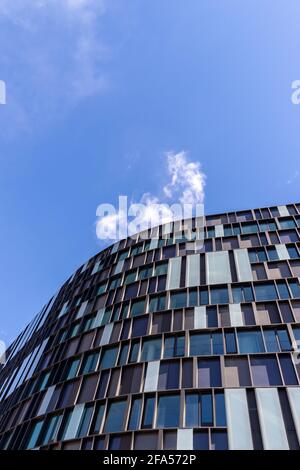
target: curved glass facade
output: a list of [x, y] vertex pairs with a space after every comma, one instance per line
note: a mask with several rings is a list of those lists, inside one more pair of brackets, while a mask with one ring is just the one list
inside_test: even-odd
[[0, 369], [0, 449], [176, 449], [180, 450], [223, 449], [299, 449], [300, 435], [300, 369], [297, 350], [300, 334], [300, 203], [281, 206], [206, 216], [204, 227], [195, 218], [185, 222], [203, 242], [187, 240], [181, 235], [182, 222], [172, 223], [166, 236], [165, 226], [133, 239], [129, 238], [115, 244], [96, 255], [76, 271], [8, 349], [6, 364]]

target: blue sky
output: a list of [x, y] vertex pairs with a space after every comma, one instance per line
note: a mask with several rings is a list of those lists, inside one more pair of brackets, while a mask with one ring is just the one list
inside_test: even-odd
[[95, 232], [96, 208], [102, 202], [116, 203], [120, 193], [137, 200], [147, 191], [159, 196], [168, 179], [165, 152], [186, 152], [190, 161], [200, 162], [206, 175], [205, 208], [207, 213], [286, 203], [299, 200], [299, 144], [300, 107], [291, 103], [291, 83], [300, 78], [299, 31], [300, 3], [295, 0], [244, 0], [240, 2], [228, 0], [148, 0], [0, 0], [0, 79], [6, 81], [8, 104], [0, 106], [0, 243], [1, 263], [0, 280], [1, 308], [0, 338], [9, 343], [32, 318], [69, 275], [81, 264], [101, 248]]

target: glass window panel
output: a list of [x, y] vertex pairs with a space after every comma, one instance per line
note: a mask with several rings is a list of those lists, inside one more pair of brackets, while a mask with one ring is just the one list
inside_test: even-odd
[[201, 394], [201, 422], [202, 426], [208, 426], [213, 424], [213, 414], [212, 397], [211, 393], [204, 393], [206, 394]]
[[168, 271], [168, 263], [165, 262], [163, 263], [156, 264], [155, 268], [154, 273], [155, 276], [164, 275], [166, 275]]
[[95, 370], [96, 368], [97, 363], [99, 354], [97, 353], [92, 353], [90, 354], [89, 354], [85, 357], [82, 368], [82, 374], [86, 374]]
[[31, 449], [35, 447], [37, 443], [40, 433], [44, 421], [39, 421], [35, 423], [32, 429], [30, 437], [28, 442], [26, 446], [26, 449]]
[[123, 344], [121, 348], [121, 351], [118, 362], [118, 365], [122, 365], [126, 364], [128, 354], [129, 344]]
[[276, 358], [268, 357], [251, 357], [250, 359], [253, 381], [254, 386], [262, 387], [272, 385], [282, 385], [282, 383]]
[[216, 355], [220, 354], [224, 354], [223, 341], [223, 337], [222, 333], [212, 333], [212, 334], [213, 354], [217, 354]]
[[87, 405], [84, 410], [79, 426], [76, 437], [83, 437], [87, 435], [88, 435], [88, 431], [92, 415], [94, 409], [94, 405], [92, 403], [91, 405]]
[[132, 332], [131, 337], [144, 336], [147, 332], [148, 320], [148, 316], [140, 318], [138, 318], [134, 319], [132, 328]]
[[164, 310], [166, 306], [166, 296], [164, 295], [160, 296], [159, 294], [159, 296], [155, 296], [150, 298], [148, 311], [150, 312], [161, 311], [159, 310]]
[[216, 422], [216, 426], [226, 426], [226, 415], [225, 402], [224, 393], [222, 392], [216, 392], [214, 397], [215, 399], [215, 406]]
[[90, 433], [91, 434], [99, 434], [101, 431], [102, 424], [104, 415], [105, 405], [103, 404], [97, 404], [95, 415]]
[[277, 281], [277, 287], [279, 294], [280, 299], [286, 299], [290, 298], [290, 295], [285, 281]]
[[211, 355], [211, 335], [208, 333], [201, 333], [199, 334], [195, 334], [190, 336], [190, 355], [192, 356], [205, 355]]
[[139, 341], [136, 341], [132, 343], [131, 348], [129, 359], [129, 363], [136, 362], [138, 360], [139, 350], [140, 345]]
[[173, 427], [178, 428], [179, 424], [180, 400], [179, 395], [166, 395], [159, 398], [158, 404], [157, 427], [160, 428], [164, 428]]
[[209, 443], [208, 432], [206, 431], [194, 431], [193, 438], [193, 449], [196, 450], [208, 450], [209, 448]]
[[147, 429], [152, 428], [155, 404], [155, 398], [153, 397], [147, 397], [145, 400], [144, 404], [144, 408], [142, 424], [142, 428]]
[[228, 444], [227, 435], [226, 431], [212, 431], [211, 436], [211, 449], [214, 450], [227, 450], [228, 448]]
[[220, 363], [218, 358], [213, 358], [211, 359], [198, 359], [198, 386], [203, 388], [210, 387], [221, 387], [221, 376]]
[[220, 251], [214, 252], [206, 253], [206, 262], [207, 284], [214, 284], [231, 282], [231, 274], [229, 260], [228, 252], [224, 251], [224, 252]]
[[273, 330], [265, 330], [264, 333], [264, 335], [266, 347], [267, 352], [278, 352], [280, 349], [277, 340], [277, 336], [275, 331]]
[[161, 347], [162, 343], [161, 338], [158, 338], [154, 339], [147, 339], [143, 341], [142, 352], [141, 357], [141, 361], [154, 361], [160, 359], [161, 355]]
[[235, 333], [233, 332], [226, 332], [225, 335], [226, 350], [227, 354], [236, 353], [237, 351], [235, 336]]
[[282, 352], [283, 351], [289, 351], [293, 348], [292, 347], [287, 331], [284, 329], [278, 329], [277, 332], [278, 337]]
[[275, 300], [277, 299], [277, 295], [275, 287], [273, 283], [271, 284], [263, 283], [254, 286], [257, 301], [266, 300]]
[[45, 432], [42, 439], [39, 443], [39, 445], [45, 445], [50, 442], [56, 440], [56, 435], [62, 416], [60, 415], [57, 415], [53, 416], [47, 421], [46, 426]]
[[264, 347], [261, 332], [259, 331], [242, 331], [238, 332], [238, 337], [239, 347], [240, 353], [251, 353], [264, 352]]
[[298, 385], [298, 382], [293, 364], [290, 356], [288, 355], [279, 355], [279, 360], [283, 377], [284, 379], [285, 385]]
[[175, 357], [179, 357], [184, 356], [185, 344], [185, 339], [184, 335], [179, 335], [181, 336], [177, 336], [167, 337], [165, 338], [164, 349], [164, 357], [166, 358]]
[[102, 353], [102, 356], [101, 361], [100, 368], [104, 369], [107, 368], [111, 368], [115, 365], [116, 361], [116, 357], [118, 352], [118, 348], [116, 347], [106, 348]]
[[293, 281], [289, 281], [289, 286], [291, 290], [293, 298], [295, 298], [300, 297], [300, 286], [298, 281], [297, 281], [291, 280]]
[[144, 299], [142, 300], [132, 302], [131, 309], [131, 315], [132, 317], [137, 316], [144, 313], [145, 307], [145, 301]]
[[228, 303], [229, 301], [228, 295], [228, 291], [227, 287], [222, 287], [224, 288], [212, 288], [210, 289], [211, 301], [212, 304], [219, 304]]
[[209, 303], [208, 290], [207, 288], [203, 288], [205, 289], [200, 289], [200, 305], [207, 305]]
[[277, 251], [275, 247], [268, 247], [267, 249], [268, 257], [270, 261], [274, 261], [279, 259], [278, 256], [278, 255]]
[[123, 430], [124, 417], [127, 405], [127, 401], [125, 400], [121, 400], [123, 401], [114, 402], [110, 404], [105, 424], [105, 428], [104, 429], [106, 433], [114, 432], [118, 432]]
[[131, 412], [128, 427], [129, 430], [134, 430], [139, 429], [139, 424], [140, 416], [141, 412], [142, 400], [141, 398], [136, 398], [132, 400]]
[[193, 427], [198, 427], [200, 424], [200, 413], [199, 398], [199, 394], [194, 393], [192, 394], [187, 394], [186, 397], [185, 404], [186, 402], [185, 417], [185, 423], [186, 427], [192, 428]]
[[185, 291], [181, 292], [173, 293], [171, 295], [170, 305], [171, 303], [171, 308], [179, 308], [186, 307], [187, 305], [187, 295]]
[[179, 388], [179, 362], [175, 361], [169, 362], [162, 361], [164, 362], [161, 362], [159, 372], [158, 389], [162, 390], [175, 389]]

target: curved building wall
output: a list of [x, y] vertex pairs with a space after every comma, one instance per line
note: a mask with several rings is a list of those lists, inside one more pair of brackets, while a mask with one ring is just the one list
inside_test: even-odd
[[0, 449], [7, 449], [228, 449], [300, 449], [300, 369], [296, 345], [300, 338], [300, 203], [283, 206], [206, 216], [204, 230], [194, 219], [187, 222], [197, 233], [204, 232], [204, 242], [191, 242], [178, 237], [181, 227], [179, 222], [172, 224], [168, 237], [163, 236], [164, 230], [160, 227], [158, 240], [149, 232], [148, 239], [127, 239], [117, 243], [94, 256], [72, 276], [12, 344], [8, 350], [6, 363], [0, 370]]

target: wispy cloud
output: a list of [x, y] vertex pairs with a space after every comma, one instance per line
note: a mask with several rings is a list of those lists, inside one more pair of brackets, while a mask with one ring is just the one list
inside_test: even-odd
[[164, 186], [164, 192], [167, 198], [171, 199], [179, 195], [179, 201], [183, 204], [188, 203], [192, 204], [203, 203], [204, 199], [204, 190], [206, 177], [201, 168], [200, 162], [187, 162], [187, 152], [183, 151], [176, 154], [173, 152], [168, 152], [166, 155], [168, 163], [168, 173], [171, 178], [171, 182]]
[[31, 123], [46, 120], [53, 116], [57, 117], [85, 98], [101, 93], [108, 87], [109, 79], [104, 70], [103, 63], [109, 55], [109, 49], [105, 45], [100, 33], [100, 29], [106, 9], [106, 0], [0, 0], [0, 41], [1, 45], [0, 64], [1, 73], [7, 84], [7, 108], [12, 105], [15, 110], [19, 109], [23, 120], [24, 114]]
[[128, 216], [133, 215], [137, 215], [138, 219], [138, 225], [142, 230], [151, 227], [174, 220], [174, 211], [171, 209], [173, 204], [190, 205], [203, 204], [205, 195], [204, 189], [207, 175], [202, 171], [200, 162], [190, 162], [186, 151], [182, 151], [178, 153], [172, 152], [165, 152], [166, 161], [165, 176], [166, 184], [159, 188], [157, 195], [150, 192], [143, 193], [139, 201], [131, 200], [131, 206], [133, 213], [128, 213], [126, 209], [122, 207], [117, 209], [114, 213], [104, 213], [102, 205], [98, 206], [96, 213], [98, 217], [96, 224], [96, 230], [97, 238], [104, 239], [103, 234], [109, 239], [116, 239], [118, 230], [126, 236], [127, 234], [126, 228], [128, 221]]
[[299, 170], [295, 170], [295, 171], [291, 177], [287, 179], [286, 184], [289, 185], [293, 183], [300, 175]]

